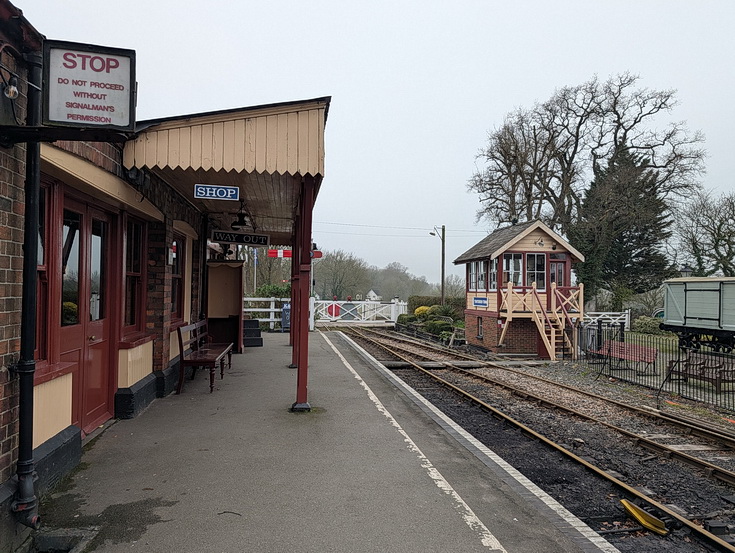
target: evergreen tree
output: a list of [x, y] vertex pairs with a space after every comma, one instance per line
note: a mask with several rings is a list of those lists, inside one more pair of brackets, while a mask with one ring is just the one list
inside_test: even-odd
[[671, 235], [669, 211], [663, 198], [656, 172], [646, 168], [648, 160], [632, 153], [625, 148], [619, 148], [608, 161], [605, 167], [595, 164], [594, 179], [585, 195], [577, 222], [569, 233], [570, 242], [585, 255], [586, 261], [577, 266], [577, 274], [592, 297], [602, 288], [612, 292], [614, 308], [619, 310], [627, 296], [657, 288], [662, 280], [676, 274], [661, 247]]

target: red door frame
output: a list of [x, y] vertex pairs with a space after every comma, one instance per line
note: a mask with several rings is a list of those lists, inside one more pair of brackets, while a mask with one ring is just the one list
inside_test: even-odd
[[[62, 328], [57, 320], [59, 359], [73, 350], [62, 352], [61, 347], [75, 340], [80, 348], [78, 364], [72, 371], [72, 423], [79, 425], [84, 433], [90, 432], [105, 420], [112, 418], [114, 411], [114, 395], [117, 385], [117, 349], [119, 329], [118, 319], [121, 300], [119, 277], [122, 271], [118, 223], [119, 219], [114, 212], [100, 209], [99, 202], [77, 195], [63, 197], [63, 201], [59, 201], [54, 226], [59, 232], [58, 240], [54, 241], [60, 253], [63, 246], [63, 214], [65, 209], [81, 214], [82, 220], [79, 233], [79, 275], [86, 275], [79, 279], [79, 300], [78, 313], [81, 323]], [[106, 276], [105, 313], [104, 322], [89, 321], [90, 301], [89, 283], [86, 277], [90, 269], [92, 219], [106, 222], [107, 227], [106, 250]], [[101, 384], [102, 394], [97, 399], [98, 404], [86, 414], [85, 407], [90, 388], [85, 385], [94, 379]], [[106, 342], [101, 356], [93, 360], [99, 368], [98, 373], [89, 372], [96, 346]], [[61, 279], [61, 255], [59, 255], [58, 285], [53, 288], [59, 292], [54, 301], [61, 303], [62, 292]]]

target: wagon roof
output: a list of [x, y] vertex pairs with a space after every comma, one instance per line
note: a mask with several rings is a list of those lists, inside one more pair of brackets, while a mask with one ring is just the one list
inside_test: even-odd
[[735, 282], [735, 277], [677, 277], [663, 281], [666, 283], [674, 282], [672, 283], [681, 282], [681, 283], [688, 282], [717, 282], [721, 281], [726, 282]]

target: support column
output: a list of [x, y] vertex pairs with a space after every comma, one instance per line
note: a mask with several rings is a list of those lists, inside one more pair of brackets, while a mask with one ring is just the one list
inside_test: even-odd
[[297, 300], [299, 308], [299, 316], [295, 323], [298, 327], [298, 333], [293, 337], [298, 341], [297, 362], [297, 387], [296, 402], [291, 406], [291, 411], [310, 411], [311, 407], [307, 400], [309, 320], [308, 314], [309, 304], [309, 287], [311, 279], [311, 252], [312, 218], [315, 190], [314, 178], [310, 176], [305, 176], [302, 181], [299, 219], [293, 256], [298, 262]]
[[298, 368], [298, 356], [300, 344], [299, 339], [300, 328], [298, 322], [300, 318], [299, 285], [299, 241], [301, 217], [297, 216], [294, 222], [295, 231], [292, 240], [291, 275], [291, 324], [289, 334], [289, 343], [292, 347], [292, 361], [288, 368]]
[[[162, 371], [167, 368], [170, 356], [171, 306], [172, 301], [171, 292], [171, 267], [168, 263], [168, 252], [173, 240], [173, 226], [171, 220], [167, 218], [164, 222], [148, 223], [148, 286], [146, 322], [146, 330], [157, 337], [154, 343], [153, 371]], [[206, 298], [206, 289], [202, 293]]]

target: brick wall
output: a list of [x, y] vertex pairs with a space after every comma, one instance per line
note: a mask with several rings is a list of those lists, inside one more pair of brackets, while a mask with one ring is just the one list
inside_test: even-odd
[[[529, 319], [516, 319], [511, 322], [506, 334], [503, 347], [498, 347], [498, 343], [502, 329], [498, 324], [498, 317], [492, 313], [480, 314], [476, 312], [465, 313], [465, 333], [466, 339], [469, 344], [484, 348], [494, 352], [503, 353], [538, 353], [538, 332], [534, 322]], [[478, 337], [478, 317], [482, 317], [482, 337]]]
[[122, 158], [122, 146], [110, 143], [90, 142], [56, 141], [54, 146], [74, 154], [115, 175], [122, 178], [123, 174], [122, 166], [121, 162]]
[[[18, 380], [9, 373], [9, 366], [17, 362], [20, 345], [20, 334], [23, 254], [22, 247], [24, 231], [25, 196], [25, 144], [9, 148], [0, 148], [0, 484], [7, 481], [14, 472], [18, 451], [18, 397], [19, 391]], [[20, 121], [24, 121], [26, 113], [25, 69], [17, 66], [13, 57], [3, 52], [1, 60], [3, 65], [22, 75], [18, 83], [21, 95], [15, 103], [16, 115]]]
[[503, 352], [514, 353], [538, 353], [538, 331], [534, 322], [530, 319], [515, 319], [510, 324], [504, 341], [505, 345], [502, 349]]
[[[176, 192], [167, 184], [151, 175], [150, 184], [142, 190], [146, 197], [163, 212], [166, 218], [164, 222], [148, 224], [148, 304], [146, 312], [146, 331], [162, 338], [155, 341], [154, 348], [154, 370], [162, 370], [167, 368], [170, 354], [170, 343], [168, 338], [171, 331], [171, 296], [172, 290], [171, 267], [168, 263], [168, 249], [173, 241], [173, 220], [180, 220], [189, 224], [201, 236], [201, 216]], [[194, 261], [192, 269], [192, 316], [198, 317], [200, 302], [200, 266], [199, 259], [201, 244], [207, 240], [198, 240], [193, 242], [192, 251], [187, 253]]]
[[168, 339], [171, 325], [171, 267], [168, 263], [168, 249], [173, 240], [173, 228], [172, 223], [162, 223], [148, 224], [148, 264], [146, 324], [146, 331], [162, 339], [154, 340], [154, 370], [162, 370], [167, 367], [170, 350], [170, 343]]

